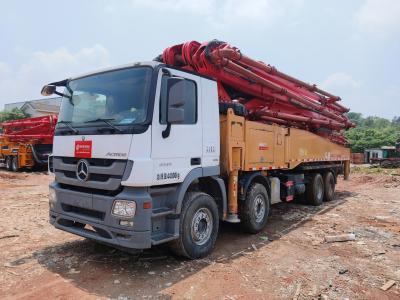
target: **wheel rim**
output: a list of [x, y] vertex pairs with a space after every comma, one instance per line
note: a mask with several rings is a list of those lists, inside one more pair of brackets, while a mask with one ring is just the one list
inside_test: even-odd
[[200, 209], [196, 211], [192, 220], [191, 229], [191, 235], [193, 240], [195, 244], [200, 245], [204, 245], [209, 239], [211, 235], [213, 228], [213, 221], [211, 211], [207, 208], [200, 208]]
[[13, 159], [12, 163], [12, 167], [15, 171], [17, 168], [17, 160], [15, 159]]
[[265, 214], [265, 203], [264, 199], [262, 195], [257, 195], [254, 201], [254, 205], [253, 212], [255, 219], [255, 220], [257, 223], [261, 223], [263, 221]]

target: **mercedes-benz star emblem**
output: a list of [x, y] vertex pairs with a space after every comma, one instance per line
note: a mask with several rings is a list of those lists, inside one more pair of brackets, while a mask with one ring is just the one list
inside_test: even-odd
[[81, 181], [87, 181], [89, 178], [89, 164], [87, 160], [86, 160], [83, 159], [78, 161], [76, 172], [77, 179]]

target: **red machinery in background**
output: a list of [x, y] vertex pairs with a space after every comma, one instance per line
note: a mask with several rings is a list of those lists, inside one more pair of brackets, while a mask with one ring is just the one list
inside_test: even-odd
[[315, 85], [309, 84], [279, 71], [274, 67], [252, 59], [242, 54], [240, 50], [224, 42], [214, 40], [209, 42], [201, 43], [192, 41], [166, 48], [156, 60], [163, 62], [169, 65], [196, 72], [200, 74], [209, 76], [217, 80], [218, 86], [219, 101], [223, 103], [233, 102], [243, 104], [247, 111], [247, 119], [280, 124], [308, 130], [339, 144], [347, 143], [343, 134], [344, 130], [355, 126], [344, 114], [350, 110], [339, 104], [340, 98], [320, 89]]
[[28, 141], [36, 143], [48, 144], [52, 144], [55, 126], [56, 126], [58, 118], [57, 116], [50, 115], [46, 116], [32, 118], [22, 119], [5, 122], [2, 123], [1, 126], [3, 130], [2, 136], [8, 138], [8, 140], [16, 142], [24, 142]]
[[58, 117], [50, 115], [41, 117], [22, 119], [5, 122], [1, 124], [2, 132], [0, 136], [0, 162], [5, 163], [8, 170], [18, 171], [21, 168], [47, 164], [48, 156], [52, 153], [52, 148], [54, 132]]

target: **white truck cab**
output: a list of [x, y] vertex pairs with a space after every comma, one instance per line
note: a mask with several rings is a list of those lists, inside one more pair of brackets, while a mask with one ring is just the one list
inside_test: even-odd
[[[55, 93], [63, 96], [58, 125], [55, 132], [52, 160], [52, 170], [56, 177], [50, 188], [50, 222], [57, 228], [126, 250], [138, 250], [148, 248], [154, 245], [175, 240], [175, 244], [180, 244], [180, 253], [191, 258], [205, 256], [212, 249], [218, 229], [218, 219], [226, 217], [226, 190], [224, 180], [220, 178], [220, 140], [217, 84], [214, 80], [195, 74], [172, 68], [158, 62], [142, 62], [94, 72], [47, 85], [41, 90], [44, 95]], [[190, 215], [189, 225], [190, 237], [182, 237], [182, 216], [184, 209], [186, 215]], [[196, 191], [195, 185], [206, 185], [212, 189], [211, 195]], [[187, 212], [194, 199], [196, 203], [193, 211]], [[64, 92], [57, 91], [57, 87], [64, 88]]]

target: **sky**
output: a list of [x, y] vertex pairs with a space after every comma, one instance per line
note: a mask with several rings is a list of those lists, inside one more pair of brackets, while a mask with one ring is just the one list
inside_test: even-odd
[[223, 40], [237, 47], [246, 55], [273, 65], [282, 71], [305, 81], [313, 83], [342, 98], [342, 104], [365, 116], [372, 115], [391, 119], [400, 114], [400, 0], [338, 0], [334, 1], [302, 0], [124, 0], [115, 1], [95, 0], [43, 1], [0, 0], [2, 11], [0, 22], [0, 111], [5, 103], [41, 98], [40, 91], [44, 84], [105, 67], [152, 59], [162, 52], [163, 48], [186, 41], [195, 40], [202, 42], [214, 39]]

